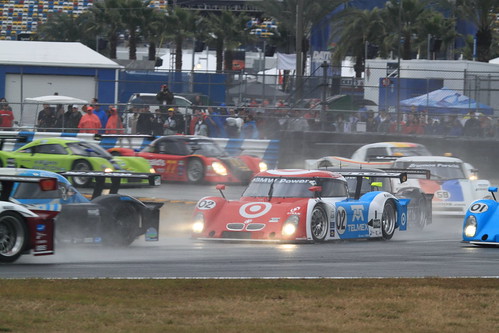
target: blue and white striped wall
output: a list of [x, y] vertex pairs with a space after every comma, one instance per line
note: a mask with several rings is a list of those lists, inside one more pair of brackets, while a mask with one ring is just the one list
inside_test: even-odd
[[[34, 132], [22, 131], [18, 132], [6, 131], [0, 131], [0, 136], [17, 134], [27, 139], [23, 142], [12, 140], [5, 140], [3, 151], [10, 151], [15, 150], [32, 141], [38, 139], [57, 137], [69, 137], [76, 138], [91, 142], [97, 143], [106, 149], [117, 147], [121, 147], [130, 148], [138, 151], [146, 147], [151, 141], [151, 136], [122, 138], [109, 136], [104, 136], [97, 141], [95, 134], [81, 133], [41, 132]], [[234, 139], [218, 138], [212, 138], [233, 157], [242, 154], [256, 155], [260, 157], [268, 164], [269, 168], [277, 168], [279, 153], [279, 140]]]

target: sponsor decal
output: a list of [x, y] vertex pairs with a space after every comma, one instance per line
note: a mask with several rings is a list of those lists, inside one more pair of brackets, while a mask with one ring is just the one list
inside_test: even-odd
[[279, 217], [275, 217], [270, 219], [269, 218], [269, 223], [275, 223], [280, 221], [280, 218]]
[[36, 231], [42, 232], [40, 231], [45, 231], [46, 227], [44, 224], [38, 224], [36, 227]]
[[364, 210], [364, 206], [360, 205], [352, 205], [351, 207], [353, 211], [353, 215], [352, 222], [359, 221], [364, 221], [364, 213], [363, 215]]
[[165, 166], [165, 160], [159, 159], [150, 159], [152, 160], [148, 160], [151, 166]]
[[212, 209], [216, 207], [216, 202], [212, 200], [204, 199], [206, 200], [200, 200], [197, 205], [197, 209], [202, 210], [208, 210]]
[[256, 218], [264, 215], [268, 212], [269, 212], [273, 205], [267, 202], [251, 202], [253, 203], [248, 203], [241, 206], [239, 210], [239, 214], [243, 217], [248, 218]]
[[404, 212], [401, 216], [401, 225], [404, 226], [406, 225], [407, 221], [407, 217], [405, 213]]
[[434, 193], [434, 195], [435, 197], [441, 200], [448, 200], [452, 197], [451, 196], [450, 192], [443, 190], [439, 190]]
[[337, 230], [339, 235], [343, 235], [346, 229], [347, 221], [347, 216], [346, 211], [344, 207], [339, 207], [337, 212], [336, 227]]

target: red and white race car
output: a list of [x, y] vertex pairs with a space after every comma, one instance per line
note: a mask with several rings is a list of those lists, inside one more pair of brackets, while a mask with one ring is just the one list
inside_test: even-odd
[[58, 212], [39, 210], [30, 210], [21, 205], [9, 201], [9, 197], [11, 193], [15, 183], [38, 183], [41, 191], [53, 191], [57, 189], [57, 178], [29, 176], [0, 175], [0, 263], [8, 263], [16, 261], [23, 254], [27, 254], [31, 252], [35, 255], [49, 255], [54, 254], [54, 219]]
[[[349, 194], [347, 182], [341, 174], [324, 170], [282, 169], [262, 172], [255, 176], [239, 200], [227, 200], [222, 193], [222, 197], [205, 197], [198, 201], [194, 211], [193, 238], [208, 239], [278, 241], [293, 241], [316, 242], [339, 239], [374, 238], [391, 239], [396, 229], [407, 230], [407, 205], [410, 199], [398, 199], [392, 194], [382, 191], [371, 191], [360, 196], [360, 186], [352, 198]], [[372, 175], [368, 172], [350, 173], [351, 177], [358, 177], [359, 182]], [[407, 174], [400, 173], [396, 175], [403, 181], [407, 178]], [[217, 188], [222, 191], [225, 185], [218, 185]], [[379, 184], [370, 185], [379, 188]]]
[[163, 181], [185, 181], [191, 183], [200, 183], [204, 182], [215, 183], [248, 183], [255, 174], [261, 171], [267, 170], [267, 164], [259, 157], [248, 155], [230, 156], [214, 141], [208, 137], [187, 135], [170, 135], [161, 137], [151, 142], [146, 148], [139, 152], [126, 148], [112, 148], [108, 150], [112, 155], [137, 156], [147, 159], [156, 172], [160, 174]]

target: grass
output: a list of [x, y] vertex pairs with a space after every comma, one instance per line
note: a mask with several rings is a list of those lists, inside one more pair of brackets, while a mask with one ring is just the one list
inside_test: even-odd
[[252, 279], [248, 280], [230, 279], [126, 280], [104, 279], [78, 280], [1, 280], [0, 295], [0, 332], [228, 332], [454, 332], [494, 332], [499, 330], [499, 281], [495, 279], [428, 278], [424, 279], [280, 279], [272, 280]]

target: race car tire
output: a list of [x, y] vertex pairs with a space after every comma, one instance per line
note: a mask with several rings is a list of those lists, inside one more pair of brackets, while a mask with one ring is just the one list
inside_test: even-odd
[[137, 237], [139, 230], [142, 216], [137, 207], [129, 202], [118, 202], [111, 208], [112, 220], [111, 224], [112, 232], [102, 240], [106, 245], [113, 246], [129, 246]]
[[381, 220], [382, 236], [383, 239], [388, 240], [392, 238], [395, 230], [396, 224], [396, 212], [394, 204], [392, 201], [387, 201], [384, 206], [384, 207]]
[[189, 160], [187, 167], [187, 174], [188, 182], [191, 183], [201, 183], [204, 179], [205, 168], [201, 160], [197, 158], [196, 158]]
[[[74, 186], [79, 187], [89, 187], [92, 182], [92, 178], [90, 177], [72, 177], [72, 182]], [[92, 167], [91, 166], [87, 161], [83, 160], [78, 160], [73, 163], [72, 170], [75, 171], [92, 171]]]
[[414, 213], [411, 221], [414, 221], [413, 225], [419, 230], [423, 230], [426, 224], [427, 218], [427, 213], [426, 209], [425, 200], [423, 197], [418, 197], [420, 198], [414, 199], [415, 201], [413, 209]]
[[18, 214], [14, 212], [5, 212], [0, 215], [0, 262], [8, 263], [16, 261], [25, 249], [28, 239], [28, 234], [25, 220]]
[[316, 205], [312, 211], [310, 221], [310, 226], [311, 234], [313, 238], [314, 242], [323, 242], [327, 236], [328, 230], [328, 222], [327, 213], [321, 205]]

